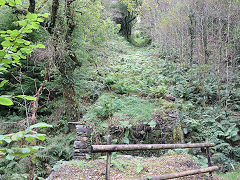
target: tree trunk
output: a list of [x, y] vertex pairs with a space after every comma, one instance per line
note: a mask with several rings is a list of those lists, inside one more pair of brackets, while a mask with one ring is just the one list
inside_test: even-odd
[[73, 74], [76, 67], [81, 67], [81, 63], [78, 62], [75, 54], [71, 47], [70, 42], [71, 44], [71, 38], [75, 25], [73, 18], [73, 12], [71, 6], [70, 8], [71, 4], [76, 0], [67, 0], [65, 1], [66, 13], [66, 21], [68, 28], [66, 33], [65, 36], [66, 45], [65, 50], [65, 55], [64, 60], [61, 64], [61, 70], [60, 70], [63, 81], [62, 80], [63, 90], [63, 95], [65, 103], [67, 119], [68, 121], [73, 122], [79, 121], [80, 117], [79, 109], [77, 100], [76, 99], [75, 85], [73, 77]]
[[[76, 0], [65, 0], [65, 13], [66, 21], [64, 22], [60, 21], [60, 26], [64, 27], [64, 23], [68, 24], [67, 25], [67, 29], [65, 34], [54, 33], [57, 31], [56, 28], [56, 22], [58, 15], [59, 4], [59, 0], [53, 0], [52, 5], [51, 20], [50, 25], [48, 28], [49, 33], [52, 34], [56, 53], [55, 60], [56, 63], [62, 79], [63, 95], [64, 100], [65, 104], [65, 110], [68, 122], [69, 121], [74, 122], [79, 121], [80, 117], [80, 114], [78, 108], [78, 102], [77, 104], [73, 75], [74, 71], [77, 67], [81, 67], [81, 63], [78, 62], [76, 56], [74, 52], [71, 48], [71, 38], [75, 25], [73, 17], [73, 9], [70, 5]], [[59, 46], [58, 39], [61, 37], [59, 36], [63, 36], [65, 41], [65, 46], [60, 48], [62, 48], [63, 53], [58, 53], [58, 44]]]
[[75, 122], [79, 121], [80, 117], [80, 115], [78, 109], [78, 104], [76, 99], [76, 95], [74, 85], [74, 83], [72, 79], [73, 78], [66, 80], [66, 78], [63, 78], [62, 87], [63, 85], [63, 96], [65, 104], [67, 120], [70, 122]]
[[207, 64], [208, 64], [209, 54], [208, 55], [207, 44], [207, 31], [206, 22], [207, 24], [206, 19], [206, 17], [203, 17], [202, 22], [202, 43], [203, 47], [204, 59], [204, 63]]
[[121, 24], [121, 28], [119, 32], [120, 33], [129, 41], [130, 41], [131, 37], [133, 22], [134, 19], [135, 21], [136, 16], [134, 15], [135, 14], [128, 11], [127, 14], [128, 15], [123, 15], [125, 16], [120, 19], [118, 19], [118, 22], [122, 23]]
[[195, 31], [195, 24], [194, 15], [192, 10], [190, 10], [189, 18], [190, 20], [189, 32], [190, 38], [190, 52], [189, 54], [190, 64], [191, 66], [194, 62], [193, 61], [194, 47]]

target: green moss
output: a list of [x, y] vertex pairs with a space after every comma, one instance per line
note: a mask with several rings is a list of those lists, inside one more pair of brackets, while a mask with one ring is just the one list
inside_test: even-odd
[[183, 138], [184, 140], [182, 129], [181, 124], [177, 124], [179, 125], [175, 125], [172, 127], [172, 131], [173, 139], [172, 138], [173, 143], [183, 142]]

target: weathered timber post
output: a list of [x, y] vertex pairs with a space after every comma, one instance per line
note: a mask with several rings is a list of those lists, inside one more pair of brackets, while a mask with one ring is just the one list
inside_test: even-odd
[[[106, 180], [110, 180], [110, 170], [111, 156], [111, 152], [107, 152], [107, 156], [106, 169]], [[111, 135], [109, 135], [107, 140], [107, 144], [110, 145], [111, 143]]]
[[[208, 167], [211, 167], [211, 160], [210, 156], [209, 147], [206, 147], [206, 153], [208, 161]], [[209, 175], [212, 180], [212, 172], [209, 172]], [[208, 143], [208, 138], [206, 138], [206, 143]]]
[[74, 153], [73, 158], [74, 160], [78, 160], [85, 159], [87, 153], [90, 153], [90, 149], [89, 138], [92, 132], [92, 127], [87, 125], [76, 122], [71, 122], [68, 124], [74, 124], [76, 128], [77, 133], [76, 138], [76, 140], [74, 142], [73, 155]]

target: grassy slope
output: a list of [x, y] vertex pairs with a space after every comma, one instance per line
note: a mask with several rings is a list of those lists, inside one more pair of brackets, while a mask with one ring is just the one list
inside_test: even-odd
[[[132, 124], [137, 124], [140, 122], [148, 123], [152, 121], [152, 116], [157, 113], [162, 113], [166, 110], [176, 110], [174, 103], [172, 103], [160, 98], [170, 93], [166, 84], [166, 79], [159, 70], [161, 67], [161, 60], [154, 55], [152, 51], [154, 49], [142, 48], [136, 48], [124, 41], [123, 42], [117, 41], [118, 42], [113, 42], [112, 49], [108, 47], [110, 49], [110, 53], [108, 52], [106, 59], [102, 59], [98, 62], [97, 73], [102, 75], [97, 77], [92, 76], [99, 82], [101, 81], [108, 88], [99, 93], [100, 97], [95, 103], [89, 106], [87, 103], [85, 107], [87, 112], [83, 119], [88, 123], [94, 124], [98, 127], [103, 127], [104, 130], [107, 125], [121, 125], [119, 121], [128, 121]], [[78, 80], [78, 85], [83, 84], [82, 80]], [[84, 97], [80, 91], [78, 92], [80, 96]], [[123, 44], [116, 45], [116, 43], [121, 43]], [[80, 90], [81, 87], [77, 88]], [[118, 47], [118, 49], [114, 48]]]
[[[169, 102], [163, 99], [164, 96], [171, 95], [171, 91], [174, 86], [168, 84], [168, 78], [164, 76], [164, 60], [161, 59], [154, 55], [154, 49], [146, 48], [136, 48], [121, 39], [117, 41], [113, 40], [106, 45], [105, 50], [101, 49], [102, 53], [96, 61], [96, 66], [86, 63], [84, 71], [80, 70], [76, 72], [77, 91], [84, 112], [86, 112], [83, 119], [88, 123], [94, 126], [96, 133], [106, 133], [106, 127], [113, 125], [122, 125], [121, 121], [125, 121], [132, 125], [140, 123], [151, 123], [153, 114], [160, 114], [164, 116], [164, 113], [170, 111], [175, 111], [178, 109], [177, 104], [185, 104], [181, 99], [176, 99], [176, 102]], [[133, 172], [137, 165], [132, 162], [126, 163], [133, 169], [127, 173]], [[120, 170], [113, 170], [116, 174], [120, 174], [126, 175], [125, 170], [123, 174]], [[141, 174], [132, 173], [140, 177], [145, 174]], [[91, 169], [91, 167], [83, 165], [87, 169]], [[78, 168], [78, 176], [82, 176]], [[82, 162], [72, 162], [73, 164], [77, 164]], [[104, 174], [104, 169], [99, 170]], [[130, 176], [122, 178], [123, 179], [130, 178]], [[97, 101], [93, 100], [96, 95]], [[154, 173], [159, 174], [160, 170]], [[98, 173], [97, 176], [104, 176]], [[98, 159], [96, 163], [100, 162]], [[88, 81], [85, 79], [91, 79]]]

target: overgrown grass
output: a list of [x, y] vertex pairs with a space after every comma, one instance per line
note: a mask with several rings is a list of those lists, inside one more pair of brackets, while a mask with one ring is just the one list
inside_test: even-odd
[[219, 176], [227, 180], [239, 180], [240, 178], [240, 169], [237, 169], [237, 170], [233, 172], [229, 172], [224, 174], [220, 174]]
[[143, 47], [149, 44], [150, 40], [146, 37], [145, 37], [140, 33], [136, 33], [132, 35], [131, 38], [131, 42], [134, 46], [139, 47]]
[[[156, 111], [161, 113], [175, 111], [179, 111], [179, 120], [183, 128], [185, 142], [203, 142], [207, 136], [210, 141], [218, 145], [214, 147], [213, 162], [222, 164], [224, 170], [231, 170], [232, 168], [240, 158], [239, 151], [239, 111], [240, 106], [239, 91], [239, 76], [238, 72], [232, 75], [232, 81], [227, 87], [225, 83], [218, 84], [218, 78], [211, 66], [205, 66], [194, 65], [190, 68], [187, 64], [179, 63], [179, 64], [169, 60], [164, 60], [156, 56], [157, 49], [153, 46], [139, 48], [132, 46], [128, 43], [118, 41], [121, 39], [110, 42], [112, 47], [109, 46], [106, 52], [109, 56], [104, 56], [96, 61], [98, 65], [97, 69], [97, 73], [92, 70], [95, 73], [95, 77], [91, 77], [91, 83], [86, 82], [85, 85], [89, 98], [93, 94], [97, 94], [98, 100], [86, 108], [86, 113], [83, 119], [90, 123], [94, 123], [97, 127], [96, 131], [101, 132], [105, 130], [111, 125], [121, 125], [120, 121], [127, 121], [132, 124], [136, 124], [142, 121], [151, 122], [151, 116]], [[170, 95], [174, 97], [175, 101], [171, 102], [164, 100]], [[94, 83], [101, 83], [101, 89], [97, 90]], [[226, 90], [231, 93], [227, 97]], [[78, 81], [78, 84], [83, 85], [84, 83]], [[224, 105], [227, 99], [228, 106]], [[216, 96], [219, 89], [219, 97]], [[92, 78], [97, 80], [93, 82]], [[91, 88], [86, 86], [91, 85]]]
[[[100, 97], [96, 102], [96, 103], [92, 105], [88, 112], [85, 116], [85, 118], [87, 118], [88, 123], [96, 123], [101, 126], [107, 126], [106, 123], [109, 124], [120, 125], [120, 121], [124, 121], [126, 120], [130, 122], [131, 124], [135, 124], [141, 121], [148, 122], [150, 121], [153, 113], [157, 110], [157, 106], [153, 104], [146, 99], [143, 99], [135, 95], [130, 96], [124, 95], [118, 95], [114, 93], [105, 93], [100, 96]], [[100, 130], [99, 128], [98, 131]]]

